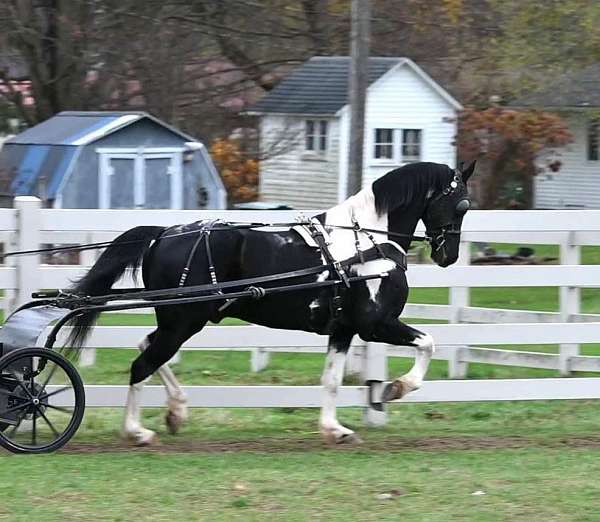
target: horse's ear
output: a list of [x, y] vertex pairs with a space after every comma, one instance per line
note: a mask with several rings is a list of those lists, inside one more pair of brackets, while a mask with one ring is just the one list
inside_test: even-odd
[[462, 174], [462, 179], [464, 183], [467, 183], [468, 179], [470, 178], [474, 171], [476, 163], [476, 160], [473, 160], [471, 164], [464, 170], [460, 169]]

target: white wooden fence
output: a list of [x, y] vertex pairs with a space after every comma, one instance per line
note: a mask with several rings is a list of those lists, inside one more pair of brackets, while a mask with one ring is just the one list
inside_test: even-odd
[[[408, 317], [445, 320], [452, 323], [416, 326], [434, 335], [438, 345], [435, 358], [449, 361], [450, 377], [463, 378], [470, 362], [554, 369], [565, 375], [572, 371], [600, 371], [600, 358], [580, 356], [579, 344], [600, 342], [600, 316], [582, 314], [580, 308], [580, 287], [600, 287], [600, 266], [579, 264], [581, 246], [600, 245], [600, 211], [573, 211], [472, 211], [467, 214], [463, 227], [460, 259], [456, 265], [445, 269], [429, 265], [410, 265], [408, 275], [410, 287], [446, 287], [450, 289], [449, 305], [408, 305], [404, 315]], [[17, 198], [14, 209], [0, 209], [0, 241], [5, 242], [5, 251], [37, 248], [43, 244], [74, 244], [108, 240], [136, 225], [169, 225], [219, 217], [227, 220], [273, 222], [290, 221], [299, 215], [296, 211], [253, 211], [89, 210], [60, 210], [40, 209], [37, 199]], [[471, 381], [428, 383], [408, 400], [493, 400], [510, 400], [518, 398], [596, 398], [594, 379], [563, 379], [553, 388], [549, 380], [489, 381], [477, 386]], [[254, 326], [209, 327], [186, 343], [184, 349], [220, 349], [252, 351], [254, 370], [264, 368], [271, 352], [324, 352], [326, 338], [311, 334], [266, 329]], [[0, 268], [0, 287], [5, 289], [4, 308], [9, 310], [28, 300], [31, 292], [43, 288], [62, 288], [84, 273], [97, 254], [93, 251], [83, 252], [83, 266], [40, 265], [38, 256], [10, 258], [9, 264]], [[468, 306], [471, 287], [533, 287], [552, 286], [560, 288], [560, 311], [554, 313], [480, 308]], [[561, 265], [529, 266], [469, 266], [470, 243], [475, 241], [560, 245]], [[235, 406], [238, 402], [251, 401], [247, 405], [260, 406], [279, 401], [288, 404], [311, 406], [318, 388], [308, 393], [303, 386], [288, 392], [277, 387], [246, 387], [243, 392], [230, 387], [226, 393], [219, 387], [191, 387], [208, 394], [204, 400], [193, 401], [193, 405]], [[387, 356], [413, 356], [408, 348], [366, 345], [359, 343], [354, 346], [350, 365], [366, 379], [387, 380]], [[149, 329], [144, 327], [97, 327], [89, 342], [89, 348], [132, 348]], [[476, 347], [482, 345], [554, 344], [561, 344], [559, 353], [550, 354]], [[352, 398], [347, 405], [365, 405], [365, 387], [355, 387], [342, 393]], [[101, 395], [109, 401], [119, 402], [122, 392], [118, 386], [111, 395], [104, 387]], [[263, 400], [270, 390], [280, 399]], [[226, 400], [240, 392], [246, 399]], [[371, 421], [380, 422], [382, 417], [372, 413]], [[90, 397], [90, 405], [104, 400]], [[481, 323], [476, 326], [460, 323]]]

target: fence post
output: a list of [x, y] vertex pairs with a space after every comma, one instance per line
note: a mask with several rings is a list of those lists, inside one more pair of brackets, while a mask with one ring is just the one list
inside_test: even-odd
[[[574, 314], [580, 313], [580, 288], [576, 287], [560, 287], [559, 292], [560, 312], [561, 322], [572, 322]], [[574, 233], [570, 232], [565, 235], [565, 239], [561, 242], [560, 249], [560, 261], [562, 265], [577, 265], [581, 264], [581, 250], [580, 246], [574, 244]], [[579, 344], [561, 344], [559, 350], [559, 364], [560, 374], [565, 376], [570, 374], [570, 357], [579, 355], [580, 351]]]
[[[30, 196], [17, 196], [14, 200], [14, 207], [17, 211], [16, 251], [40, 249], [40, 216], [41, 202], [38, 198]], [[31, 294], [40, 289], [40, 274], [39, 270], [40, 260], [39, 254], [29, 256], [18, 256], [13, 258], [16, 269], [16, 288], [10, 304], [10, 312], [27, 302], [31, 301]]]
[[251, 368], [252, 372], [258, 372], [262, 371], [268, 367], [270, 360], [270, 352], [269, 352], [262, 348], [255, 348], [251, 350]]
[[[450, 314], [449, 323], [460, 323], [462, 319], [462, 310], [470, 305], [470, 288], [466, 287], [451, 287], [449, 291]], [[468, 371], [468, 363], [461, 360], [462, 358], [463, 347], [457, 346], [451, 353], [448, 362], [448, 374], [450, 379], [465, 379]], [[471, 243], [468, 241], [461, 241], [459, 248], [459, 256], [456, 265], [470, 265], [470, 251]]]
[[364, 347], [359, 345], [352, 345], [349, 350], [346, 361], [345, 368], [345, 376], [353, 376], [357, 375], [362, 377], [362, 375], [364, 372]]
[[[363, 350], [364, 358], [364, 377], [365, 381], [386, 381], [388, 378], [388, 371], [387, 350], [385, 345], [378, 345], [371, 343], [367, 343]], [[364, 418], [367, 425], [373, 427], [384, 426], [387, 422], [388, 416], [385, 404], [382, 412], [369, 407], [365, 408]]]
[[[91, 367], [96, 364], [97, 352], [96, 348], [86, 347], [85, 346], [80, 350], [79, 357], [79, 366], [84, 367]], [[87, 268], [92, 266], [95, 263], [97, 252], [96, 250], [82, 250], [79, 255], [79, 259], [80, 265]], [[88, 243], [94, 243], [94, 238], [91, 233], [87, 234], [85, 242]]]

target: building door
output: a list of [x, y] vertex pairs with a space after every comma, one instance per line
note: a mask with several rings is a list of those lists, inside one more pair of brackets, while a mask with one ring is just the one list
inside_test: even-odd
[[182, 185], [181, 152], [177, 150], [150, 152], [143, 151], [135, 152], [119, 152], [102, 150], [100, 154], [99, 171], [99, 208], [116, 209], [126, 209], [143, 208], [156, 209], [167, 208], [178, 209], [182, 208]]

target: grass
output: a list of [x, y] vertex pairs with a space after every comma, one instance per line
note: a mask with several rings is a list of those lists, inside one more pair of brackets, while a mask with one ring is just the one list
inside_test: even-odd
[[[551, 401], [541, 402], [449, 404], [403, 404], [390, 408], [390, 421], [384, 429], [366, 429], [359, 409], [340, 410], [340, 420], [360, 432], [366, 444], [352, 449], [325, 449], [317, 434], [318, 410], [304, 409], [195, 409], [181, 433], [174, 437], [165, 432], [162, 409], [144, 411], [144, 424], [161, 435], [162, 450], [125, 452], [119, 438], [122, 410], [89, 409], [71, 448], [82, 452], [29, 457], [0, 455], [0, 520], [20, 521], [109, 520], [277, 520], [294, 521], [319, 520], [496, 521], [500, 520], [599, 521], [600, 497], [598, 449], [600, 445], [598, 403], [593, 401]], [[241, 352], [183, 352], [182, 363], [173, 367], [183, 384], [318, 385], [324, 357], [316, 354], [273, 354], [270, 366], [258, 375], [249, 371], [249, 354]], [[472, 305], [477, 306], [558, 311], [558, 290], [554, 288], [480, 288], [472, 290]], [[97, 366], [81, 370], [86, 383], [126, 384], [133, 351], [99, 350]], [[469, 378], [555, 377], [552, 371], [470, 364]], [[101, 325], [152, 325], [152, 316], [106, 313]], [[448, 289], [412, 289], [410, 302], [448, 303]], [[591, 288], [583, 292], [583, 312], [600, 312], [600, 293]], [[412, 361], [406, 359], [390, 359], [390, 376], [404, 373]], [[428, 379], [447, 378], [447, 363], [434, 360]], [[600, 264], [600, 249], [584, 248], [582, 261]], [[559, 251], [553, 247], [536, 247], [536, 254], [555, 258]], [[556, 352], [557, 346], [520, 346], [516, 348]], [[586, 345], [583, 353], [600, 354], [600, 346]], [[498, 249], [512, 252], [515, 248], [507, 244]], [[244, 324], [235, 319], [224, 324]]]
[[[316, 452], [308, 454], [286, 454], [284, 458], [250, 454], [203, 455], [85, 455], [85, 462], [80, 456], [42, 457], [26, 463], [35, 477], [54, 476], [52, 483], [39, 492], [24, 475], [12, 474], [0, 508], [0, 516], [8, 520], [42, 520], [46, 522], [68, 520], [215, 520], [277, 520], [296, 521], [319, 520], [394, 520], [423, 521], [473, 520], [482, 521], [515, 520], [597, 520], [599, 483], [588, 479], [600, 473], [600, 460], [583, 458], [579, 451], [529, 449], [513, 451], [426, 454], [410, 451], [392, 454]], [[547, 475], [550, 466], [564, 470], [560, 481]]]

